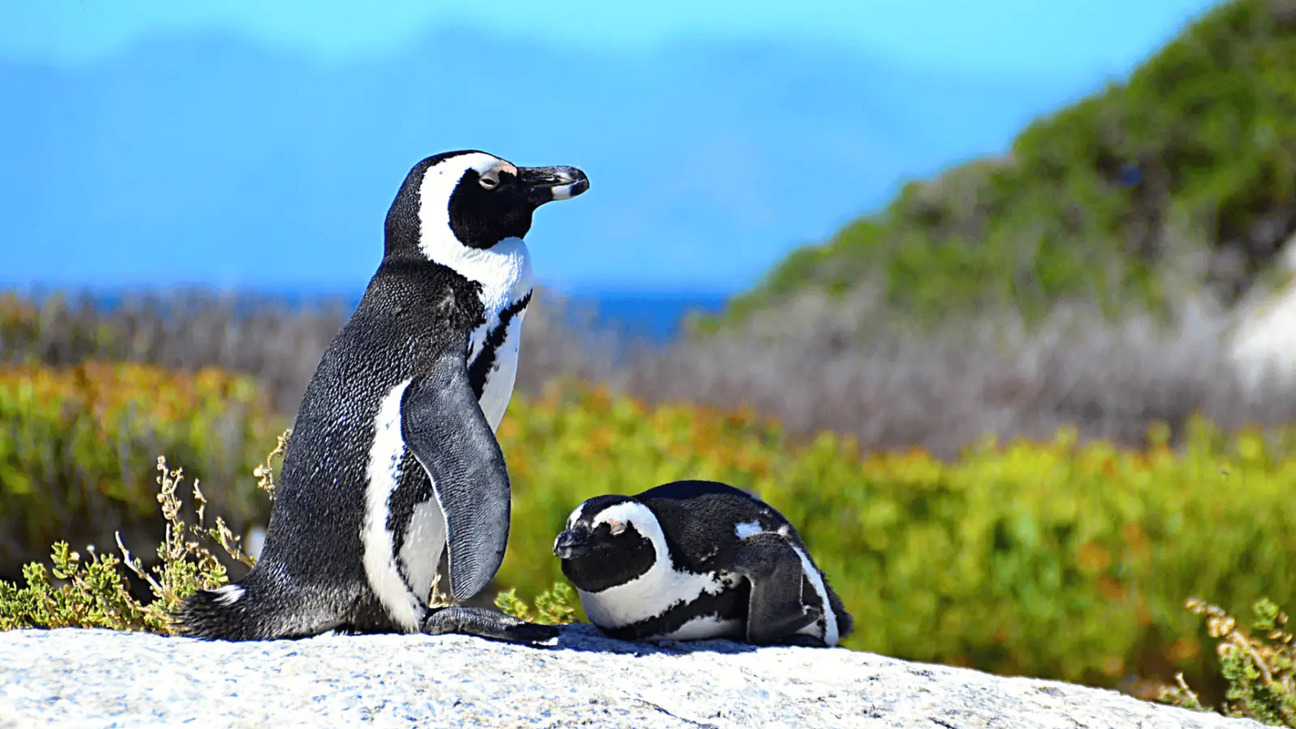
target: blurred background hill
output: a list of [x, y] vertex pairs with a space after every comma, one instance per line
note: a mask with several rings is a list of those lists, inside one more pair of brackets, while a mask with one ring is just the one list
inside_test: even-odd
[[563, 210], [541, 212], [528, 239], [543, 287], [525, 323], [518, 391], [499, 433], [515, 484], [515, 530], [499, 583], [533, 595], [560, 576], [546, 546], [573, 504], [596, 493], [638, 491], [670, 478], [712, 477], [757, 490], [795, 522], [864, 626], [850, 647], [1152, 693], [1179, 670], [1217, 696], [1221, 680], [1204, 633], [1182, 601], [1197, 595], [1242, 611], [1263, 594], [1290, 608], [1296, 595], [1295, 505], [1296, 327], [1292, 281], [1296, 201], [1296, 2], [1288, 0], [1114, 2], [808, 3], [794, 20], [776, 9], [665, 2], [616, 14], [579, 2], [545, 19], [521, 2], [445, 13], [426, 4], [398, 3], [370, 12], [342, 6], [141, 3], [128, 13], [90, 0], [4, 8], [18, 22], [0, 27], [0, 91], [13, 113], [0, 115], [0, 242], [0, 429], [0, 578], [13, 579], [56, 538], [108, 546], [118, 528], [134, 546], [157, 538], [152, 468], [159, 453], [203, 480], [205, 492], [239, 532], [266, 519], [250, 473], [290, 421], [319, 356], [351, 310], [380, 257], [382, 216], [408, 166], [434, 151], [474, 146], [525, 164], [577, 164], [591, 175], [592, 192]]
[[851, 223], [822, 245], [800, 249], [769, 273], [758, 289], [739, 298], [734, 309], [771, 308], [781, 296], [807, 290], [845, 292], [867, 284], [879, 286], [887, 304], [936, 316], [994, 306], [1036, 315], [1077, 300], [1116, 312], [1147, 307], [1181, 311], [1186, 298], [1199, 294], [1227, 308], [1288, 269], [1278, 259], [1296, 226], [1296, 160], [1291, 153], [1296, 140], [1296, 2], [1227, 3], [1141, 65], [1125, 80], [1032, 122], [1002, 154], [958, 165], [929, 180], [910, 182], [883, 210]]

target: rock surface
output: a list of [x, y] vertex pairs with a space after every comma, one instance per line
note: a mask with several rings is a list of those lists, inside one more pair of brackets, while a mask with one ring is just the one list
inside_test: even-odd
[[1226, 344], [1227, 352], [1244, 384], [1256, 390], [1267, 377], [1289, 386], [1296, 383], [1296, 236], [1291, 236], [1284, 245], [1274, 263], [1280, 277], [1288, 279], [1287, 283], [1272, 291], [1259, 290], [1240, 306], [1236, 314], [1238, 321]]
[[755, 648], [725, 641], [647, 645], [608, 640], [588, 625], [569, 626], [553, 647], [529, 648], [458, 636], [324, 636], [303, 640], [236, 644], [94, 630], [14, 631], [0, 634], [0, 727], [59, 726], [93, 727], [204, 726], [634, 727], [644, 729], [663, 727], [874, 727], [1072, 729], [1260, 728], [1258, 723], [1150, 704], [1112, 692], [1038, 680], [997, 677], [965, 669], [918, 664], [843, 649]]

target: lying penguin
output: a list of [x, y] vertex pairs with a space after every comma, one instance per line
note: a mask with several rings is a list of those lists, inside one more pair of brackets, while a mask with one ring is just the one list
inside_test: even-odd
[[853, 630], [853, 620], [812, 559], [793, 526], [773, 508], [745, 492], [718, 482], [691, 480], [664, 484], [634, 496], [604, 495], [587, 500], [573, 511], [553, 547], [565, 575], [576, 587], [589, 620], [609, 636], [626, 640], [693, 640], [713, 638], [738, 638], [754, 644], [787, 644], [834, 647]]

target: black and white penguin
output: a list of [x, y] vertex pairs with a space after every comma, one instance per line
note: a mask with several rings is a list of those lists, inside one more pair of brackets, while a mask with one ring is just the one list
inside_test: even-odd
[[481, 151], [458, 151], [428, 157], [412, 167], [386, 215], [384, 256], [359, 304], [323, 356], [302, 400], [286, 455], [262, 551], [255, 567], [240, 582], [192, 596], [178, 612], [182, 632], [191, 636], [237, 640], [308, 636], [326, 631], [464, 633], [501, 640], [534, 641], [549, 638], [557, 631], [516, 620], [496, 611], [471, 607], [430, 608], [428, 603], [443, 552], [448, 552], [449, 585], [454, 599], [463, 601], [484, 589], [502, 562], [509, 531], [510, 489], [505, 463], [494, 434], [513, 390], [522, 318], [531, 293], [531, 265], [524, 239], [539, 205], [579, 195], [590, 186], [584, 172], [571, 167], [523, 168]]
[[690, 480], [664, 484], [634, 496], [606, 495], [586, 500], [571, 513], [553, 548], [565, 575], [576, 587], [585, 613], [596, 626], [612, 637], [627, 640], [693, 640], [729, 637], [753, 643], [835, 646], [853, 630], [853, 621], [821, 570], [814, 563], [794, 527], [772, 507], [742, 490], [717, 482]]

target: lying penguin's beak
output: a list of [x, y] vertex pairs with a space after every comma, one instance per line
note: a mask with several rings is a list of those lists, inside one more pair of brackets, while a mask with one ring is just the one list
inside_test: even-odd
[[569, 199], [589, 190], [589, 180], [583, 171], [574, 167], [562, 166], [542, 167], [518, 168], [518, 179], [521, 185], [525, 187], [532, 203], [538, 206], [551, 201]]
[[580, 530], [568, 530], [561, 533], [556, 539], [553, 550], [555, 555], [561, 559], [571, 559], [584, 555], [590, 551], [593, 541], [592, 536], [588, 531]]

